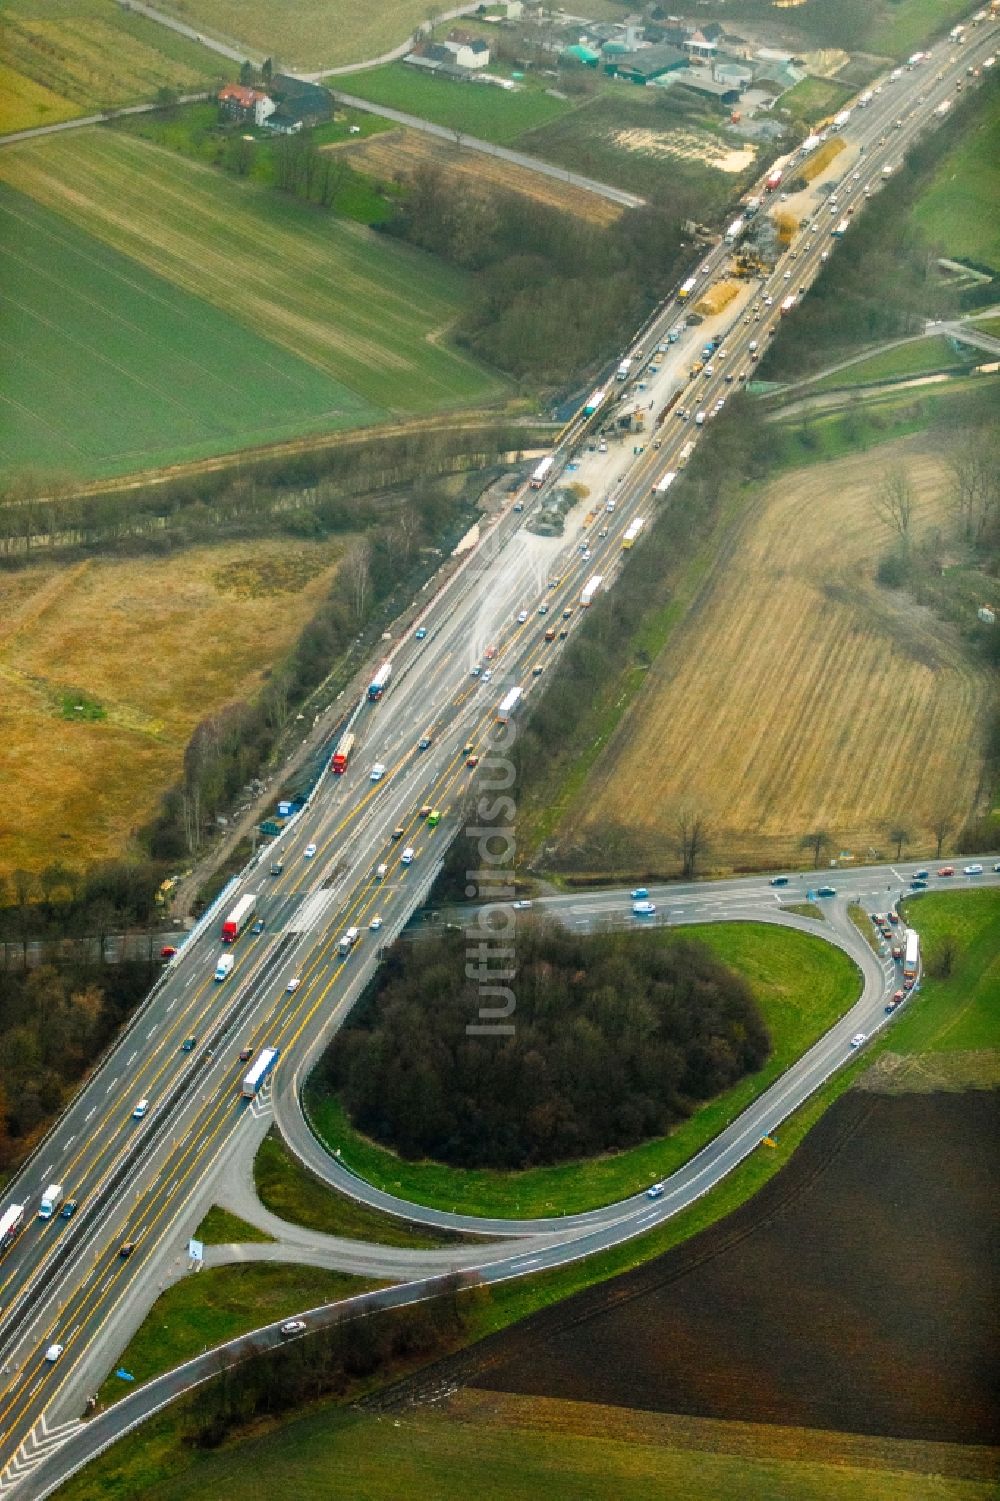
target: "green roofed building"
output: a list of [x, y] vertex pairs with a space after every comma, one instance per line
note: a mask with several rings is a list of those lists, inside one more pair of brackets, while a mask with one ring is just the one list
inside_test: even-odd
[[610, 59], [606, 62], [607, 71], [638, 85], [645, 85], [653, 82], [671, 72], [685, 68], [689, 62], [687, 56], [678, 49], [668, 44], [647, 47], [614, 60]]
[[562, 54], [563, 58], [574, 60], [588, 67], [595, 68], [599, 61], [599, 54], [583, 44], [576, 44], [565, 48]]

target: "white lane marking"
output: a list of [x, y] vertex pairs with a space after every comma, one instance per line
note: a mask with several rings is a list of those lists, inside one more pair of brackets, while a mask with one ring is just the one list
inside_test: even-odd
[[147, 1034], [147, 1039], [150, 1038], [157, 1029], [159, 1024], [155, 1023], [149, 1030]]
[[90, 1120], [96, 1110], [97, 1106], [93, 1106], [85, 1117], [85, 1123]]
[[66, 1139], [65, 1146], [68, 1147], [72, 1145], [76, 1138], [76, 1134], [75, 1133]]
[[108, 1085], [105, 1092], [106, 1094], [110, 1093], [112, 1089], [116, 1087], [117, 1081], [113, 1079]]
[[42, 1170], [41, 1176], [44, 1178], [48, 1176], [52, 1169], [52, 1163]]
[[126, 1066], [129, 1066], [134, 1060], [137, 1056], [138, 1050], [134, 1050], [127, 1061]]

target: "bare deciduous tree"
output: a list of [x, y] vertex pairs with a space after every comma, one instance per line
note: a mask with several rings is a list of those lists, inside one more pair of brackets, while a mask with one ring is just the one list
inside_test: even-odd
[[914, 504], [913, 489], [906, 468], [897, 464], [885, 472], [872, 496], [872, 506], [880, 520], [897, 532], [903, 543], [908, 539]]
[[909, 842], [911, 837], [910, 832], [906, 826], [900, 822], [896, 822], [891, 828], [889, 834], [890, 841], [895, 844], [897, 862], [901, 857], [902, 847]]
[[956, 816], [951, 810], [941, 810], [935, 814], [930, 823], [930, 828], [935, 837], [936, 843], [935, 858], [940, 859], [944, 841], [954, 829], [957, 821]]
[[693, 879], [698, 861], [706, 853], [709, 846], [710, 827], [708, 819], [704, 812], [696, 807], [685, 805], [677, 811], [674, 822], [676, 847], [682, 863], [682, 876], [686, 879]]
[[813, 852], [814, 869], [818, 867], [821, 858], [830, 848], [832, 843], [831, 836], [824, 830], [818, 829], [803, 836], [800, 842], [800, 848], [809, 849]]

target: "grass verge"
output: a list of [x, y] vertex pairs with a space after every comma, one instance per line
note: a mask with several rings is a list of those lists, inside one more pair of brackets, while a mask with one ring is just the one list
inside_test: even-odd
[[467, 86], [450, 80], [428, 77], [401, 63], [390, 64], [350, 76], [344, 83], [345, 94], [406, 113], [469, 136], [499, 144], [509, 144], [524, 132], [541, 126], [567, 113], [572, 107], [567, 100], [555, 98], [540, 88], [530, 87], [513, 93], [494, 87]]
[[213, 1205], [208, 1211], [195, 1233], [195, 1238], [206, 1244], [232, 1244], [273, 1242], [275, 1238], [219, 1206]]
[[858, 903], [850, 903], [848, 907], [848, 915], [853, 924], [870, 948], [876, 953], [880, 953], [880, 946], [872, 923], [864, 907]]
[[391, 1246], [428, 1248], [464, 1241], [467, 1237], [445, 1232], [436, 1233], [422, 1226], [381, 1213], [331, 1190], [300, 1165], [273, 1131], [262, 1143], [254, 1162], [254, 1180], [259, 1197], [266, 1208], [290, 1222], [324, 1233]]
[[455, 1169], [435, 1162], [408, 1162], [352, 1129], [337, 1097], [315, 1085], [308, 1089], [309, 1114], [319, 1135], [331, 1150], [339, 1149], [343, 1161], [362, 1178], [384, 1190], [425, 1205], [466, 1213], [515, 1217], [556, 1216], [595, 1207], [634, 1193], [679, 1167], [713, 1138], [817, 1039], [853, 1003], [858, 991], [857, 970], [845, 954], [824, 942], [793, 930], [738, 923], [684, 928], [684, 936], [698, 937], [751, 983], [772, 1038], [772, 1053], [766, 1066], [696, 1112], [669, 1136], [614, 1155], [516, 1172]]
[[783, 905], [781, 910], [794, 913], [809, 918], [822, 921], [826, 921], [826, 914], [817, 904], [809, 902], [798, 903]]
[[810, 382], [805, 389], [810, 392], [846, 388], [939, 372], [964, 371], [983, 357], [982, 352], [971, 349], [964, 353], [957, 352], [946, 337], [931, 336], [890, 349], [831, 373], [819, 380]]
[[[118, 1367], [129, 1371], [141, 1384], [214, 1346], [280, 1318], [326, 1303], [342, 1300], [385, 1284], [322, 1268], [283, 1263], [249, 1263], [208, 1269], [187, 1276], [163, 1292], [119, 1358]], [[112, 1375], [105, 1380], [98, 1393], [100, 1406], [106, 1406], [125, 1395], [133, 1386]]]

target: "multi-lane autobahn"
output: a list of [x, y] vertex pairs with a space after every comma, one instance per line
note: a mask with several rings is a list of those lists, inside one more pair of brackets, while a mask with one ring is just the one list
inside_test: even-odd
[[[582, 427], [572, 430], [559, 461], [578, 463], [594, 494], [612, 491], [617, 504], [587, 528], [572, 514], [564, 538], [538, 537], [528, 529], [535, 497], [528, 491], [489, 528], [479, 547], [419, 615], [421, 639], [411, 632], [392, 649], [393, 675], [382, 702], [360, 704], [352, 726], [360, 741], [345, 777], [327, 775], [285, 836], [244, 873], [237, 892], [255, 891], [265, 928], [238, 940], [232, 976], [217, 984], [218, 919], [195, 932], [119, 1042], [7, 1191], [3, 1203], [24, 1202], [29, 1225], [0, 1263], [0, 1356], [5, 1384], [0, 1400], [0, 1478], [29, 1494], [31, 1472], [9, 1462], [28, 1453], [31, 1432], [75, 1417], [156, 1289], [219, 1182], [259, 1136], [272, 1089], [251, 1103], [240, 1099], [241, 1049], [280, 1048], [273, 1089], [282, 1126], [303, 1153], [320, 1150], [303, 1129], [296, 1096], [303, 1069], [348, 1012], [370, 976], [380, 946], [392, 940], [427, 892], [477, 770], [466, 763], [497, 745], [496, 704], [509, 684], [530, 687], [558, 659], [561, 632], [577, 627], [583, 583], [597, 572], [613, 587], [626, 528], [637, 515], [650, 514], [652, 486], [677, 460], [696, 428], [671, 416], [640, 454], [587, 452]], [[854, 955], [865, 978], [862, 996], [850, 1014], [745, 1115], [671, 1181], [664, 1195], [550, 1223], [475, 1222], [479, 1231], [555, 1238], [527, 1254], [482, 1252], [484, 1275], [517, 1275], [640, 1232], [704, 1191], [849, 1054], [844, 1040], [884, 1018], [885, 968], [845, 923], [831, 923], [831, 936]], [[973, 30], [966, 45], [938, 44], [924, 65], [889, 85], [849, 122], [837, 209], [858, 209], [939, 105], [996, 44], [995, 24]], [[789, 288], [805, 290], [836, 242], [818, 199], [805, 228], [771, 275], [724, 316], [726, 358], [710, 377], [698, 376], [691, 404], [708, 410], [734, 387], [724, 377], [749, 370], [749, 342], [766, 340]], [[671, 890], [664, 902], [684, 915], [758, 915], [772, 899], [760, 881]], [[79, 1206], [71, 1220], [34, 1221], [41, 1190], [58, 1181]], [[666, 360], [645, 385], [644, 400], [665, 404], [678, 383], [676, 363]], [[671, 300], [642, 335], [647, 350], [683, 317], [684, 307]], [[350, 924], [363, 935], [349, 959], [340, 958], [337, 941]], [[705, 284], [729, 255], [720, 245], [702, 262]], [[442, 822], [432, 830], [418, 812], [423, 804], [441, 810]], [[387, 768], [378, 782], [368, 778], [376, 761]], [[63, 1347], [56, 1362], [44, 1358], [53, 1342]], [[132, 1117], [139, 1100], [150, 1102], [142, 1119]], [[680, 486], [669, 503], [684, 504]], [[278, 854], [284, 868], [268, 874]]]

